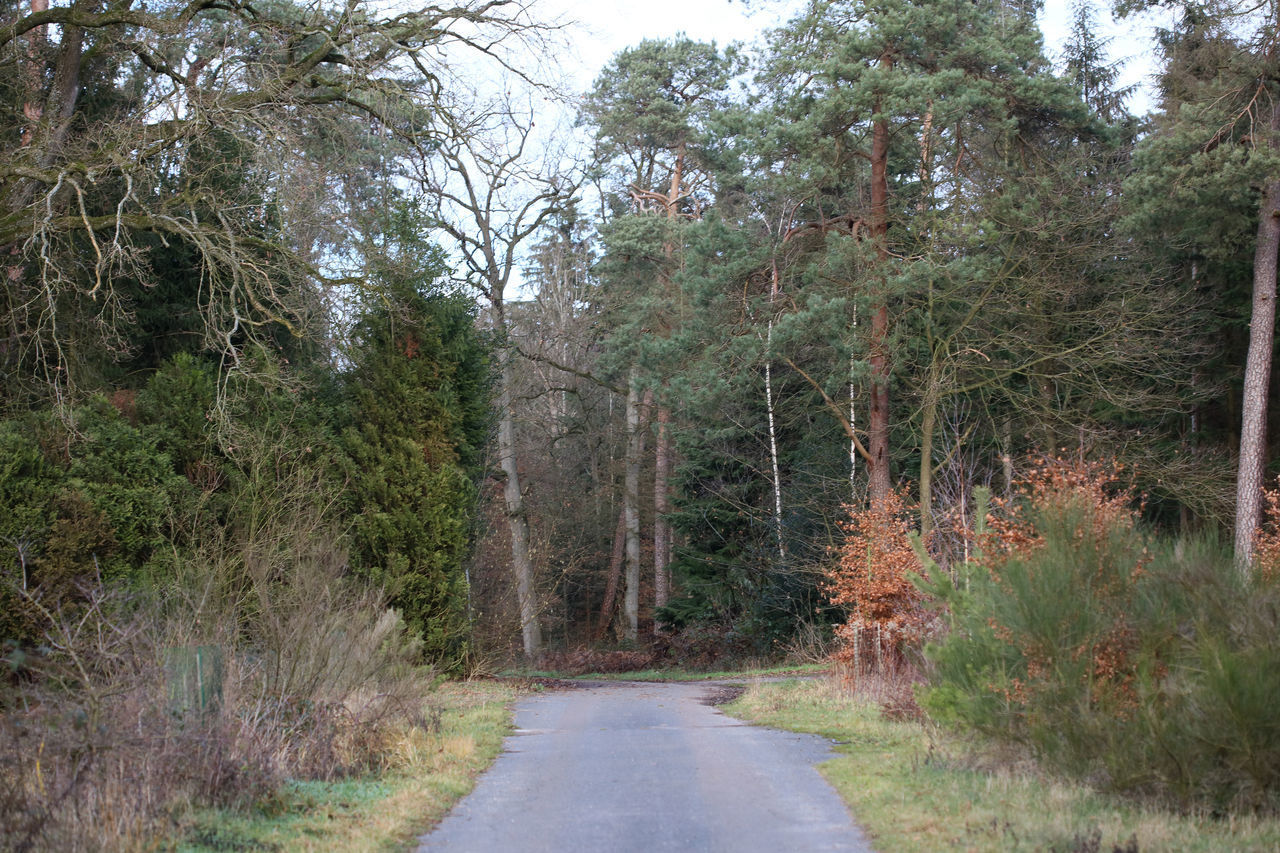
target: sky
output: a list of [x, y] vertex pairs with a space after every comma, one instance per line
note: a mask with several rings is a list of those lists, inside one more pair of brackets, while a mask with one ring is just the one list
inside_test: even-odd
[[[574, 87], [586, 90], [600, 70], [615, 53], [646, 38], [669, 38], [682, 31], [692, 38], [725, 44], [731, 41], [750, 41], [767, 29], [780, 24], [804, 4], [801, 0], [754, 0], [747, 5], [740, 0], [535, 0], [535, 13], [579, 22], [572, 30], [570, 51], [561, 57], [562, 66]], [[1094, 0], [1097, 21], [1114, 60], [1122, 62], [1121, 85], [1148, 83], [1154, 70], [1150, 18], [1112, 22], [1107, 2]], [[1046, 35], [1046, 47], [1050, 58], [1056, 61], [1061, 57], [1061, 46], [1069, 31], [1072, 0], [1046, 0], [1041, 22]], [[1154, 107], [1149, 91], [1138, 91], [1129, 106], [1139, 115]]]

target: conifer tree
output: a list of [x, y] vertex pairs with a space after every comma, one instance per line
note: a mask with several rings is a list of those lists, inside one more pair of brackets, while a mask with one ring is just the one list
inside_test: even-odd
[[1223, 6], [1193, 2], [1157, 3], [1140, 1], [1120, 4], [1123, 12], [1159, 5], [1172, 6], [1179, 14], [1178, 24], [1160, 37], [1166, 65], [1161, 78], [1162, 111], [1155, 130], [1137, 152], [1137, 170], [1127, 187], [1134, 204], [1130, 222], [1147, 226], [1212, 263], [1228, 255], [1252, 255], [1251, 295], [1240, 410], [1234, 546], [1238, 569], [1249, 574], [1254, 540], [1261, 520], [1263, 479], [1267, 461], [1267, 416], [1274, 338], [1277, 255], [1280, 250], [1280, 90], [1276, 76], [1280, 5], [1268, 2], [1237, 10]]
[[[664, 388], [673, 369], [659, 354], [679, 321], [675, 276], [681, 262], [683, 224], [700, 217], [713, 199], [708, 157], [710, 117], [726, 104], [726, 89], [738, 65], [737, 52], [679, 37], [669, 41], [647, 40], [617, 55], [597, 80], [585, 106], [596, 133], [599, 160], [610, 170], [615, 193], [614, 204], [628, 213], [613, 222], [605, 235], [615, 287], [629, 279], [633, 302], [625, 323], [614, 335], [630, 361], [627, 428], [631, 431], [624, 489], [628, 562], [625, 635], [634, 640], [638, 631], [639, 543], [638, 483], [642, 400], [653, 397], [654, 447], [654, 605], [662, 607], [669, 601], [672, 546], [670, 480], [673, 462], [672, 401]], [[644, 395], [636, 385], [643, 381], [650, 387]]]
[[866, 339], [852, 341], [857, 373], [865, 377], [870, 402], [864, 442], [857, 442], [869, 468], [871, 500], [883, 498], [891, 489], [894, 427], [890, 403], [896, 365], [905, 357], [897, 328], [908, 305], [922, 296], [933, 282], [956, 277], [946, 269], [964, 263], [964, 250], [955, 243], [981, 227], [981, 198], [1038, 113], [1060, 109], [1061, 90], [1049, 84], [1034, 17], [1026, 8], [998, 2], [953, 4], [923, 0], [894, 0], [870, 4], [818, 1], [773, 37], [775, 47], [760, 76], [767, 112], [784, 116], [765, 137], [782, 196], [794, 199], [785, 239], [807, 247], [812, 279], [833, 284], [838, 304], [856, 308]]
[[459, 665], [467, 649], [468, 627], [466, 561], [469, 555], [483, 448], [487, 440], [489, 388], [487, 350], [475, 327], [475, 312], [466, 297], [440, 292], [437, 280], [444, 272], [439, 256], [428, 249], [418, 274], [410, 278], [390, 276], [356, 322], [348, 355], [353, 365], [345, 381], [351, 406], [341, 442], [348, 461], [348, 510], [352, 515], [353, 560], [370, 580], [386, 587], [391, 603], [400, 609], [407, 625], [423, 638], [426, 655], [447, 669]]

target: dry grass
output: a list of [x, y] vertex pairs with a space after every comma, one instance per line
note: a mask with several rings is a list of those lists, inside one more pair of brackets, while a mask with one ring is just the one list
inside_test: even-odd
[[1280, 820], [1250, 816], [1207, 817], [1139, 807], [1094, 793], [1083, 786], [1056, 782], [1043, 776], [1020, 754], [983, 752], [977, 744], [960, 741], [918, 722], [886, 720], [878, 704], [845, 689], [836, 678], [823, 680], [752, 685], [742, 698], [724, 708], [727, 712], [765, 725], [819, 734], [836, 742], [840, 756], [821, 766], [824, 774], [842, 796], [879, 851], [1113, 851], [1259, 851], [1280, 849]]
[[[423, 704], [433, 673], [416, 665], [418, 647], [377, 591], [351, 586], [344, 576], [345, 559], [332, 541], [311, 535], [306, 546], [291, 547], [307, 528], [282, 535], [268, 561], [264, 549], [221, 549], [159, 605], [99, 584], [69, 602], [26, 596], [45, 624], [43, 648], [10, 651], [11, 673], [0, 694], [0, 850], [129, 850], [149, 848], [172, 831], [174, 816], [200, 807], [271, 808], [288, 780], [328, 781], [385, 770], [397, 764], [397, 745], [416, 731], [438, 732], [439, 722]], [[206, 651], [211, 665], [192, 665], [192, 651]]]
[[401, 850], [443, 817], [454, 803], [471, 790], [477, 777], [496, 757], [510, 725], [510, 707], [517, 693], [510, 687], [491, 682], [463, 682], [442, 685], [425, 701], [422, 715], [439, 723], [433, 731], [408, 726], [387, 745], [388, 768], [382, 772], [343, 781], [300, 783], [287, 786], [269, 813], [228, 810], [195, 811], [184, 817], [182, 850], [195, 852], [224, 849], [281, 849], [305, 851]]

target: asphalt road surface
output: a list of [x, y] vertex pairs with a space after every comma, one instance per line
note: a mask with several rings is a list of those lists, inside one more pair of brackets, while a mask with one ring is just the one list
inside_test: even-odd
[[474, 789], [433, 832], [421, 838], [419, 851], [462, 853], [544, 851], [646, 851], [871, 851], [840, 798], [813, 767], [833, 754], [824, 739], [750, 726], [728, 717], [705, 702], [717, 689], [705, 684], [616, 683], [552, 692], [526, 699], [517, 706], [515, 733], [506, 740], [503, 753]]

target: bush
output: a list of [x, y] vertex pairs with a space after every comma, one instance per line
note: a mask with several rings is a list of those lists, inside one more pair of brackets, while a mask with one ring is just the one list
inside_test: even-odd
[[423, 638], [426, 658], [444, 669], [458, 670], [466, 663], [469, 635], [467, 560], [470, 552], [478, 498], [479, 464], [488, 429], [487, 348], [475, 328], [470, 303], [409, 282], [390, 283], [382, 300], [367, 307], [356, 321], [345, 388], [352, 422], [341, 433], [346, 510], [350, 516], [353, 569], [371, 583], [384, 587], [413, 630]]
[[949, 607], [951, 632], [928, 651], [935, 670], [923, 704], [937, 718], [970, 726], [998, 739], [1027, 746], [1049, 766], [1112, 790], [1170, 799], [1186, 808], [1274, 807], [1280, 800], [1280, 725], [1273, 712], [1280, 704], [1280, 593], [1273, 583], [1245, 581], [1233, 570], [1229, 556], [1213, 540], [1173, 541], [1146, 534], [1139, 523], [1139, 503], [1106, 466], [1052, 463], [1033, 475], [1019, 500], [1003, 509], [966, 591], [933, 579]]
[[917, 648], [930, 616], [922, 606], [922, 596], [913, 579], [919, 575], [920, 565], [911, 542], [911, 524], [908, 511], [901, 496], [895, 492], [861, 509], [850, 509], [849, 519], [840, 525], [846, 537], [838, 552], [838, 561], [828, 569], [825, 591], [832, 603], [846, 608], [849, 615], [846, 623], [836, 628], [836, 636], [842, 642], [834, 656], [852, 677], [895, 669], [904, 664], [912, 648]]
[[[346, 556], [316, 502], [314, 484], [294, 474], [287, 494], [301, 509], [291, 514], [248, 508], [263, 525], [207, 538], [195, 552], [177, 560], [173, 574], [151, 599], [109, 581], [84, 587], [72, 607], [37, 590], [26, 594], [42, 636], [39, 647], [9, 647], [7, 665], [26, 677], [7, 682], [0, 725], [0, 826], [5, 827], [2, 845], [20, 849], [140, 849], [165, 836], [170, 820], [192, 806], [244, 806], [262, 804], [287, 779], [324, 779], [381, 768], [395, 759], [387, 747], [409, 730], [429, 725], [420, 712], [432, 673], [419, 667], [421, 644], [378, 592], [346, 576]], [[184, 650], [207, 648], [225, 664], [209, 674], [217, 701], [193, 702], [177, 681]]]
[[0, 423], [0, 640], [25, 644], [39, 641], [39, 618], [23, 593], [39, 592], [44, 600], [68, 606], [101, 577], [138, 579], [156, 571], [171, 554], [170, 523], [174, 505], [182, 502], [190, 486], [174, 472], [169, 457], [158, 449], [153, 434], [130, 424], [105, 398], [96, 397], [72, 411], [69, 425], [45, 416]]

